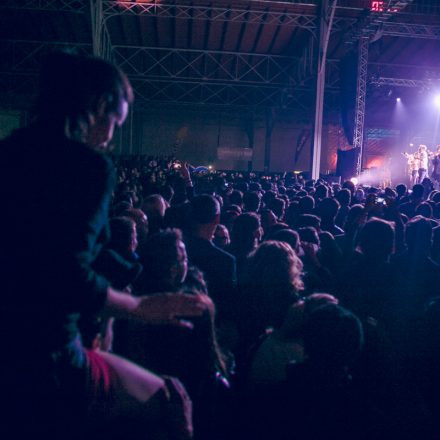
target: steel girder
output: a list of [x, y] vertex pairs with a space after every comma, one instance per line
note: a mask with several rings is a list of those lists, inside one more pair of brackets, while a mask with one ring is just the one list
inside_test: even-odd
[[[286, 27], [300, 27], [308, 30], [313, 33], [317, 30], [316, 17], [314, 14], [305, 14], [264, 10], [248, 9], [237, 7], [225, 7], [190, 5], [172, 4], [162, 3], [155, 0], [149, 3], [109, 0], [103, 0], [103, 11], [106, 19], [122, 14], [141, 15], [146, 15], [159, 17], [200, 20], [254, 23], [258, 24], [279, 25]], [[337, 20], [338, 23], [343, 20]]]
[[391, 36], [414, 38], [425, 39], [429, 39], [440, 40], [440, 26], [436, 25], [431, 25], [408, 23], [387, 22], [383, 24], [383, 34]]
[[399, 78], [395, 78], [380, 77], [376, 78], [372, 78], [370, 82], [375, 85], [380, 86], [394, 86], [398, 87], [421, 88], [430, 88], [434, 85], [439, 86], [440, 84], [440, 79], [417, 79]]
[[84, 13], [87, 9], [87, 2], [83, 0], [2, 0], [1, 8], [12, 9], [25, 9], [36, 10], [59, 11], [65, 11], [77, 13]]
[[120, 46], [113, 46], [115, 61], [127, 75], [134, 77], [161, 78], [193, 80], [201, 80], [205, 82], [226, 81], [239, 82], [247, 84], [259, 84], [286, 85], [294, 83], [299, 67], [297, 58], [281, 56], [252, 54], [232, 52], [194, 50], [167, 48]]

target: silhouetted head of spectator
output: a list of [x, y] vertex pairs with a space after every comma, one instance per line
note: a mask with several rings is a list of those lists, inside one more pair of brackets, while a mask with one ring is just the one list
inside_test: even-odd
[[351, 202], [351, 192], [346, 188], [344, 188], [337, 192], [336, 198], [342, 207], [343, 206], [349, 206]]
[[213, 196], [206, 194], [202, 194], [194, 197], [190, 203], [191, 208], [190, 211], [190, 220], [193, 227], [193, 232], [200, 237], [211, 240], [217, 224], [220, 222], [220, 206], [218, 200]]
[[360, 232], [359, 239], [359, 246], [363, 254], [370, 259], [380, 261], [387, 260], [394, 250], [395, 238], [395, 233], [393, 225], [386, 221], [372, 217], [364, 226]]
[[296, 228], [312, 227], [316, 229], [318, 231], [320, 231], [321, 225], [321, 219], [318, 217], [314, 215], [308, 214], [303, 214], [298, 217], [295, 227]]
[[415, 216], [407, 222], [406, 227], [405, 235], [406, 243], [408, 247], [408, 251], [412, 254], [423, 256], [429, 255], [431, 249], [432, 241], [432, 226], [430, 220], [427, 219], [421, 216]]
[[239, 190], [242, 193], [244, 193], [248, 191], [249, 189], [249, 185], [246, 181], [242, 180], [241, 180], [234, 184], [235, 189]]
[[130, 202], [126, 201], [122, 201], [115, 203], [113, 206], [112, 212], [113, 216], [119, 216], [123, 215], [124, 210], [125, 211], [133, 208], [133, 206]]
[[398, 184], [395, 189], [396, 189], [397, 194], [399, 198], [404, 197], [402, 196], [406, 195], [407, 190], [407, 186], [406, 185], [401, 183], [402, 184]]
[[229, 203], [232, 205], [236, 205], [242, 208], [243, 204], [243, 193], [240, 191], [235, 189], [235, 190], [232, 191], [229, 196]]
[[136, 224], [137, 237], [139, 245], [139, 247], [142, 247], [147, 239], [149, 231], [149, 225], [148, 218], [144, 212], [140, 209], [136, 208], [128, 209], [121, 213], [124, 216], [131, 218]]
[[397, 192], [392, 189], [393, 188], [386, 187], [384, 191], [384, 195], [385, 197], [395, 199], [397, 196]]
[[312, 214], [315, 207], [315, 201], [313, 197], [307, 195], [305, 196], [300, 198], [299, 203], [298, 210], [300, 214]]
[[415, 184], [412, 189], [412, 193], [411, 195], [412, 199], [416, 200], [420, 200], [423, 198], [424, 190], [424, 189], [423, 185], [419, 184]]
[[277, 218], [275, 214], [274, 214], [272, 210], [266, 208], [261, 211], [261, 225], [264, 231], [264, 233], [267, 233], [270, 229], [272, 227], [277, 223]]
[[262, 199], [263, 203], [267, 206], [270, 202], [270, 201], [276, 197], [276, 193], [272, 190], [268, 190], [263, 194]]
[[233, 204], [229, 204], [231, 205], [227, 206], [226, 211], [232, 211], [239, 215], [242, 213], [242, 209], [239, 205]]
[[150, 236], [140, 254], [140, 261], [144, 268], [139, 280], [138, 281], [138, 289], [139, 293], [148, 292], [162, 291], [169, 289], [172, 291], [179, 287], [186, 277], [188, 266], [186, 250], [180, 230], [176, 229], [167, 229]]
[[305, 355], [307, 356], [310, 363], [323, 370], [332, 370], [351, 366], [360, 354], [363, 346], [363, 330], [361, 322], [354, 314], [347, 310], [336, 304], [328, 304], [317, 308], [310, 313], [304, 324], [303, 338]]
[[107, 246], [122, 256], [127, 257], [134, 253], [137, 247], [137, 241], [136, 224], [130, 217], [115, 217], [110, 219], [110, 225], [111, 237]]
[[279, 220], [283, 220], [285, 212], [285, 202], [282, 198], [276, 197], [268, 201], [267, 206], [276, 216]]
[[327, 186], [323, 185], [324, 184], [320, 184], [315, 187], [315, 192], [314, 197], [315, 195], [315, 200], [321, 200], [327, 197], [328, 197], [328, 190]]
[[297, 201], [291, 201], [286, 211], [285, 216], [285, 221], [289, 226], [293, 228], [296, 223], [296, 220], [299, 214], [298, 215], [299, 209], [299, 202]]
[[43, 63], [40, 74], [39, 94], [34, 110], [36, 118], [40, 123], [50, 124], [51, 130], [72, 139], [84, 142], [95, 148], [103, 149], [107, 147], [112, 138], [115, 125], [121, 125], [125, 119], [128, 112], [128, 105], [133, 101], [133, 93], [127, 77], [114, 65], [98, 58], [80, 56], [57, 51], [47, 56]]
[[429, 219], [430, 218], [432, 218], [433, 212], [432, 208], [430, 204], [426, 202], [423, 202], [417, 206], [415, 213], [416, 216], [419, 215]]
[[303, 264], [289, 244], [283, 242], [270, 240], [262, 243], [250, 254], [248, 262], [248, 269], [247, 278], [248, 285], [252, 287], [251, 312], [255, 319], [264, 321], [266, 327], [270, 325], [278, 328], [283, 322], [288, 311], [289, 306], [298, 299], [298, 292], [303, 289], [302, 274]]
[[284, 242], [290, 245], [297, 255], [301, 254], [300, 247], [300, 238], [298, 232], [291, 229], [283, 229], [273, 233], [269, 239]]
[[228, 209], [221, 212], [220, 223], [224, 225], [228, 230], [228, 231], [232, 231], [233, 224], [238, 216], [241, 215], [239, 211], [234, 209], [230, 210]]
[[364, 207], [359, 204], [355, 204], [357, 205], [352, 205], [349, 210], [346, 221], [345, 228], [353, 226], [357, 221], [363, 212], [364, 211]]
[[224, 248], [230, 244], [230, 235], [228, 229], [222, 224], [218, 224], [214, 232], [213, 243], [217, 246], [223, 249]]
[[336, 216], [339, 210], [340, 206], [337, 200], [332, 198], [327, 197], [327, 198], [322, 199], [318, 207], [318, 208], [322, 221], [329, 222], [333, 223]]
[[344, 188], [348, 189], [351, 193], [353, 195], [355, 191], [356, 187], [354, 183], [352, 181], [348, 180], [343, 183], [342, 188]]
[[256, 191], [258, 192], [262, 190], [261, 184], [257, 182], [251, 182], [249, 185], [249, 191]]
[[440, 202], [437, 202], [434, 206], [433, 213], [433, 217], [434, 215], [435, 219], [440, 219]]
[[320, 245], [320, 241], [319, 236], [317, 230], [313, 227], [303, 227], [298, 229], [298, 233], [302, 244], [314, 245], [316, 248], [316, 250], [318, 250]]
[[440, 191], [436, 191], [432, 196], [432, 198], [431, 198], [434, 203], [439, 203], [440, 201]]
[[261, 202], [261, 196], [259, 192], [255, 191], [248, 191], [244, 193], [243, 198], [243, 205], [244, 211], [251, 212], [258, 212]]
[[262, 238], [262, 230], [259, 216], [252, 212], [242, 214], [236, 218], [233, 224], [231, 236], [231, 248], [240, 252], [246, 254], [254, 249]]

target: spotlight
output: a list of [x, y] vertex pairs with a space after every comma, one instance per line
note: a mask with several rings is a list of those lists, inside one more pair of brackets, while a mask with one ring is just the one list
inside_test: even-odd
[[400, 103], [401, 102], [401, 98], [399, 97], [397, 97], [396, 100], [396, 102]]
[[436, 95], [434, 99], [434, 102], [437, 107], [440, 107], [440, 94], [438, 95]]
[[358, 183], [358, 179], [355, 177], [354, 177], [349, 180], [355, 185], [359, 184]]
[[410, 143], [409, 146], [412, 147], [415, 145], [412, 143]]
[[208, 169], [211, 170], [213, 169], [213, 166], [212, 165], [208, 165]]

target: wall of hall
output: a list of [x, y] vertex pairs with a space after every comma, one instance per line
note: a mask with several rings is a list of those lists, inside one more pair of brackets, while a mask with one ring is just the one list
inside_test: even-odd
[[[131, 114], [120, 133], [115, 152], [124, 154], [169, 155], [175, 151], [178, 159], [185, 160], [195, 165], [213, 165], [218, 169], [229, 169], [246, 170], [248, 165], [247, 157], [242, 156], [245, 148], [249, 147], [249, 139], [247, 129], [249, 119], [248, 115], [223, 111], [199, 111], [188, 109], [155, 109]], [[312, 136], [311, 125], [297, 121], [295, 117], [285, 115], [277, 119], [272, 133], [270, 171], [304, 171], [310, 169]], [[321, 173], [333, 172], [336, 167], [336, 149], [345, 147], [346, 141], [339, 126], [325, 125], [323, 131]], [[266, 130], [264, 117], [257, 115], [254, 119], [254, 142], [252, 166], [255, 171], [264, 171], [264, 155]]]

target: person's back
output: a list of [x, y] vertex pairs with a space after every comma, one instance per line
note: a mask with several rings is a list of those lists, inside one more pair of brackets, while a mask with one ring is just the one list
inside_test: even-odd
[[218, 312], [221, 317], [230, 313], [230, 307], [232, 307], [233, 290], [236, 282], [236, 264], [235, 257], [214, 245], [212, 242], [212, 238], [215, 228], [219, 221], [220, 211], [218, 203], [213, 196], [206, 195], [195, 196], [191, 203], [191, 220], [192, 232], [185, 235], [184, 239], [187, 250], [189, 262], [203, 271], [207, 281], [209, 294], [218, 308]]

